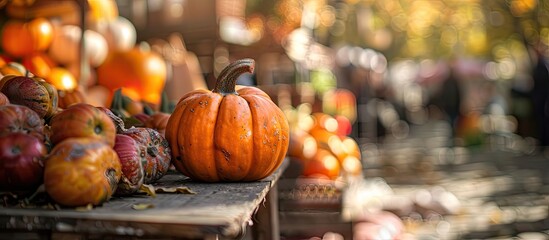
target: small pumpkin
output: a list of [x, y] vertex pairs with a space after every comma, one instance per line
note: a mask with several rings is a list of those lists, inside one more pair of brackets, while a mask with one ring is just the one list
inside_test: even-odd
[[166, 65], [164, 59], [159, 55], [151, 51], [136, 47], [125, 51], [114, 51], [110, 52], [105, 61], [97, 69], [97, 76], [98, 84], [102, 85], [110, 89], [113, 94], [115, 90], [122, 88], [122, 93], [136, 101], [140, 100], [154, 104], [159, 104], [161, 99], [161, 94], [164, 87], [167, 75]]
[[[138, 153], [142, 160], [144, 174], [144, 183], [154, 183], [165, 175], [171, 166], [171, 149], [166, 139], [157, 131], [151, 128], [139, 127], [133, 127], [126, 129], [124, 121], [113, 113], [110, 109], [102, 107], [98, 108], [108, 116], [116, 126], [117, 134], [117, 139], [120, 139], [119, 135], [127, 136], [134, 140], [138, 148], [134, 154]], [[135, 172], [135, 163], [133, 168]]]
[[336, 89], [332, 89], [324, 93], [322, 101], [322, 108], [325, 113], [335, 116], [340, 115], [345, 117], [352, 123], [356, 122], [357, 112], [357, 102], [356, 97], [353, 92], [347, 89], [340, 88]]
[[162, 136], [165, 136], [166, 126], [167, 128], [167, 123], [170, 117], [170, 114], [161, 112], [157, 112], [151, 115], [150, 116], [150, 117], [145, 120], [144, 125], [145, 127], [154, 129], [158, 131]]
[[53, 117], [50, 122], [51, 130], [51, 140], [54, 145], [65, 139], [75, 137], [84, 137], [96, 139], [106, 143], [109, 146], [113, 147], [115, 143], [116, 128], [115, 125], [107, 114], [100, 109], [89, 104], [83, 103], [79, 103], [70, 106]]
[[6, 135], [13, 132], [19, 132], [35, 136], [40, 140], [43, 141], [46, 139], [44, 132], [44, 121], [36, 112], [29, 108], [23, 105], [7, 104], [9, 105], [0, 106], [0, 136]]
[[288, 156], [303, 160], [311, 159], [316, 153], [318, 148], [317, 142], [310, 134], [305, 131], [298, 128], [296, 128], [290, 131], [290, 142], [287, 154]]
[[58, 91], [59, 99], [58, 107], [64, 109], [65, 109], [74, 104], [81, 103], [86, 103], [86, 98], [84, 94], [81, 89], [77, 88], [74, 88], [76, 89], [66, 91], [60, 90]]
[[3, 77], [9, 75], [23, 76], [26, 75], [27, 69], [21, 64], [17, 62], [9, 62], [1, 66], [0, 67], [0, 77]]
[[84, 206], [89, 204], [98, 205], [108, 200], [115, 192], [122, 173], [119, 157], [112, 147], [100, 140], [87, 137], [85, 138], [70, 138], [63, 141], [56, 145], [52, 150], [45, 161], [44, 180], [45, 189], [49, 196], [56, 202], [62, 205], [71, 207]]
[[32, 73], [36, 76], [47, 79], [50, 74], [52, 69], [57, 65], [45, 52], [36, 52], [23, 58], [21, 64]]
[[53, 86], [46, 82], [42, 78], [22, 76], [6, 76], [2, 78], [2, 84], [0, 91], [7, 96], [11, 103], [24, 105], [32, 109], [41, 117], [47, 119], [51, 117], [55, 113], [58, 106], [58, 95], [57, 90]]
[[[80, 26], [72, 25], [63, 25], [54, 27], [55, 33], [49, 49], [48, 48], [48, 53], [53, 59], [59, 63], [69, 65], [78, 62], [80, 54], [80, 46], [82, 35], [82, 29]], [[107, 56], [108, 52], [108, 46], [104, 37], [98, 33], [92, 30], [84, 30], [84, 46], [85, 54], [90, 65], [94, 67], [101, 65]]]
[[71, 91], [75, 89], [78, 85], [78, 81], [77, 80], [70, 71], [62, 67], [53, 67], [50, 72], [50, 73], [45, 80], [56, 88], [56, 89], [66, 91]]
[[146, 148], [141, 147], [132, 137], [121, 134], [117, 134], [115, 144], [113, 148], [118, 154], [122, 168], [122, 175], [115, 193], [117, 195], [130, 195], [138, 191], [144, 182], [144, 170], [143, 165], [147, 165], [145, 156], [146, 154]]
[[114, 51], [126, 51], [130, 49], [135, 46], [136, 42], [136, 30], [133, 24], [127, 19], [119, 15], [117, 18], [111, 21], [100, 21], [95, 24], [90, 26], [93, 29], [104, 36], [108, 44], [109, 50]]
[[16, 20], [10, 20], [4, 25], [1, 38], [2, 49], [11, 56], [18, 57], [26, 56], [38, 51], [45, 51], [50, 45], [54, 36], [53, 31], [53, 27], [49, 20], [45, 18], [35, 18], [27, 22]]
[[304, 162], [303, 172], [302, 175], [306, 177], [318, 178], [319, 177], [326, 177], [330, 179], [335, 180], [340, 174], [341, 168], [340, 164], [338, 160], [329, 150], [323, 149], [319, 149], [313, 158]]
[[279, 167], [285, 157], [289, 142], [289, 128], [287, 120], [282, 112], [272, 101], [266, 93], [255, 87], [236, 87], [236, 80], [242, 73], [254, 71], [254, 59], [243, 59], [232, 63], [221, 72], [212, 91], [200, 89], [189, 92], [180, 99], [168, 121], [166, 129], [166, 136], [172, 150], [172, 160], [177, 170], [195, 180], [210, 182], [229, 181], [254, 181], [267, 177]]
[[133, 127], [122, 132], [123, 135], [131, 137], [141, 149], [141, 153], [144, 153], [143, 169], [144, 171], [144, 183], [148, 184], [156, 182], [166, 174], [171, 164], [171, 149], [166, 139], [157, 131], [151, 128]]

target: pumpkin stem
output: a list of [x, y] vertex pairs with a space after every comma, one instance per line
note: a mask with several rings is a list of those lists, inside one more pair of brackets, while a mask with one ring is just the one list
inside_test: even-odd
[[109, 108], [114, 114], [122, 119], [127, 117], [125, 113], [124, 115], [124, 105], [123, 100], [124, 102], [124, 95], [122, 94], [122, 90], [123, 89], [119, 88], [115, 90], [112, 99], [111, 104]]
[[163, 91], [161, 97], [161, 101], [159, 109], [160, 112], [167, 113], [172, 113], [173, 111], [170, 107], [170, 101], [166, 92], [167, 91]]
[[242, 74], [248, 72], [253, 74], [255, 63], [254, 59], [242, 59], [234, 62], [230, 64], [222, 70], [217, 79], [213, 92], [220, 93], [223, 95], [230, 94], [236, 94], [235, 87], [237, 78]]

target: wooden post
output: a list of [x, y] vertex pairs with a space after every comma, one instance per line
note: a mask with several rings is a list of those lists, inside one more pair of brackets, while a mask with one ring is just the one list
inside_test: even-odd
[[280, 239], [278, 201], [278, 184], [276, 183], [269, 192], [266, 197], [265, 203], [259, 206], [259, 209], [254, 219], [253, 235], [253, 239], [264, 240], [278, 240]]

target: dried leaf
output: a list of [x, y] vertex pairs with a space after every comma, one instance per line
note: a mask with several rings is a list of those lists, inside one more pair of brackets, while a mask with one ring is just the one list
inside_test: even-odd
[[93, 204], [90, 203], [85, 206], [77, 207], [74, 209], [77, 211], [85, 212], [86, 211], [90, 211], [94, 208]]
[[187, 194], [197, 194], [189, 188], [184, 186], [181, 186], [177, 187], [156, 187], [155, 190], [156, 192], [161, 193], [170, 193]]
[[147, 194], [149, 196], [156, 197], [156, 192], [154, 186], [147, 184], [142, 184], [140, 187], [139, 192], [143, 192]]
[[140, 204], [136, 204], [132, 205], [132, 209], [137, 210], [143, 210], [147, 209], [154, 208], [154, 205], [150, 203], [138, 203]]

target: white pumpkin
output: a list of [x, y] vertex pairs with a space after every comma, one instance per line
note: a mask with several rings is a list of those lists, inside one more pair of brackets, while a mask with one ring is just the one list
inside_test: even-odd
[[[82, 29], [79, 26], [71, 25], [56, 26], [53, 40], [48, 52], [48, 53], [53, 59], [59, 63], [69, 65], [80, 61], [80, 45]], [[84, 33], [84, 41], [85, 45], [84, 50], [90, 65], [94, 67], [101, 65], [106, 58], [108, 53], [108, 45], [104, 37], [100, 34], [92, 30], [86, 30]]]
[[96, 31], [104, 36], [107, 42], [108, 46], [111, 51], [124, 51], [129, 50], [135, 46], [136, 42], [136, 29], [132, 22], [127, 19], [123, 17], [119, 16], [115, 20], [111, 21], [99, 21], [89, 27]]

